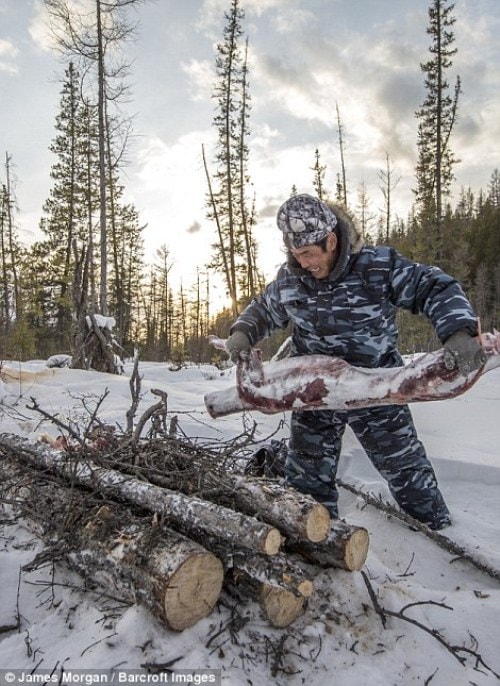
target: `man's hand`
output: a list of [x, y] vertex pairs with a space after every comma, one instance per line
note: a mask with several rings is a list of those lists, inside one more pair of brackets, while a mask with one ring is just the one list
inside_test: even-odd
[[456, 332], [449, 337], [444, 343], [445, 353], [445, 362], [447, 369], [452, 369], [457, 368], [462, 375], [466, 376], [486, 363], [486, 355], [480, 343], [479, 337], [471, 336], [467, 330], [463, 329]]
[[226, 348], [233, 362], [237, 363], [240, 358], [250, 352], [251, 346], [250, 340], [246, 334], [239, 330], [235, 330], [234, 333], [230, 335], [226, 342]]

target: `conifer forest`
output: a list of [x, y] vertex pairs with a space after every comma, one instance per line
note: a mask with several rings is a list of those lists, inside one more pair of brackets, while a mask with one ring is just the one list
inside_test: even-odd
[[[251, 85], [244, 1], [229, 0], [221, 19], [219, 40], [214, 50], [213, 119], [210, 123], [216, 136], [216, 155], [200, 150], [200, 173], [204, 176], [206, 217], [213, 227], [213, 247], [195, 281], [175, 290], [170, 277], [171, 265], [168, 238], [152, 259], [145, 257], [143, 233], [145, 228], [138, 209], [126, 199], [126, 167], [134, 122], [126, 113], [128, 81], [134, 65], [123, 62], [120, 49], [131, 38], [145, 0], [93, 0], [91, 13], [83, 13], [67, 0], [45, 0], [56, 50], [61, 57], [60, 88], [52, 140], [47, 142], [54, 163], [47, 171], [51, 189], [39, 213], [40, 238], [28, 245], [21, 241], [16, 192], [15, 150], [4, 150], [0, 175], [0, 360], [26, 360], [64, 353], [71, 356], [73, 367], [86, 368], [91, 363], [82, 346], [89, 319], [96, 315], [115, 319], [114, 338], [120, 357], [132, 356], [138, 348], [141, 358], [153, 361], [217, 362], [221, 354], [208, 345], [209, 334], [225, 337], [234, 318], [266, 286], [259, 256], [267, 249], [254, 238], [259, 219], [250, 172], [252, 152]], [[311, 149], [311, 183], [317, 197], [346, 205], [366, 242], [390, 244], [415, 261], [439, 266], [462, 282], [486, 332], [500, 327], [500, 173], [493, 168], [487, 186], [478, 192], [456, 186], [455, 171], [460, 162], [454, 150], [454, 130], [461, 113], [462, 81], [451, 73], [457, 50], [454, 33], [455, 5], [449, 0], [428, 0], [427, 61], [417, 65], [426, 94], [409, 123], [415, 133], [414, 201], [403, 217], [393, 211], [399, 175], [389, 155], [380, 161], [380, 197], [376, 216], [370, 213], [367, 194], [361, 178], [356, 182], [349, 174], [349, 121], [342, 119], [342, 96], [336, 101], [338, 158], [325, 160], [320, 149]], [[400, 348], [403, 353], [434, 349], [438, 345], [426, 320], [399, 312]], [[223, 281], [228, 303], [222, 309], [214, 304], [211, 287], [215, 275]], [[287, 335], [287, 331], [264, 344], [265, 354], [272, 355]], [[325, 183], [325, 168], [335, 169], [337, 184], [333, 189]]]

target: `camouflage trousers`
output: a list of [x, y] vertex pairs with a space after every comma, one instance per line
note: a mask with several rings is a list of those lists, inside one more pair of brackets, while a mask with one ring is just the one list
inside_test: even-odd
[[404, 511], [433, 528], [440, 528], [449, 522], [449, 512], [438, 486], [436, 476], [422, 444], [418, 438], [409, 406], [384, 406], [346, 412], [324, 411], [312, 411], [291, 413], [291, 436], [285, 464], [285, 473], [288, 483], [302, 492], [310, 494], [317, 500], [325, 505], [333, 516], [338, 516], [338, 494], [335, 481], [342, 440], [346, 425], [350, 426], [374, 466], [387, 482], [394, 499]]

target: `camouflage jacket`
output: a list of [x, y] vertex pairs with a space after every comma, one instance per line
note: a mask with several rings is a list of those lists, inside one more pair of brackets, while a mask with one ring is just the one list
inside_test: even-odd
[[397, 329], [395, 316], [397, 308], [404, 308], [415, 314], [422, 313], [429, 318], [441, 342], [445, 341], [455, 331], [466, 328], [472, 335], [477, 335], [477, 320], [471, 306], [458, 282], [438, 268], [410, 261], [389, 246], [359, 246], [356, 242], [353, 226], [347, 221], [340, 225], [338, 260], [328, 278], [318, 280], [299, 266], [291, 255], [262, 295], [251, 301], [230, 330], [241, 330], [249, 337], [252, 345], [292, 322], [293, 355], [299, 355], [320, 353], [340, 357], [355, 365], [365, 367], [396, 366], [402, 363], [397, 347]]

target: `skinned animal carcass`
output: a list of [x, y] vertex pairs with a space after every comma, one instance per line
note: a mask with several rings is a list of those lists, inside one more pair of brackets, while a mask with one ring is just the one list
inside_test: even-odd
[[[447, 354], [444, 348], [418, 356], [402, 367], [372, 369], [356, 367], [341, 359], [324, 355], [311, 355], [294, 357], [263, 363], [260, 350], [253, 349], [246, 359], [238, 360], [236, 372], [236, 386], [225, 390], [206, 394], [204, 400], [209, 414], [214, 418], [249, 410], [256, 410], [269, 415], [285, 411], [304, 411], [316, 409], [348, 410], [374, 406], [440, 400], [456, 397], [472, 387], [484, 373], [500, 366], [500, 332], [481, 333], [481, 343], [487, 359], [484, 366], [464, 377], [456, 367], [449, 368]], [[211, 343], [219, 348], [224, 346], [224, 341], [212, 337]]]

